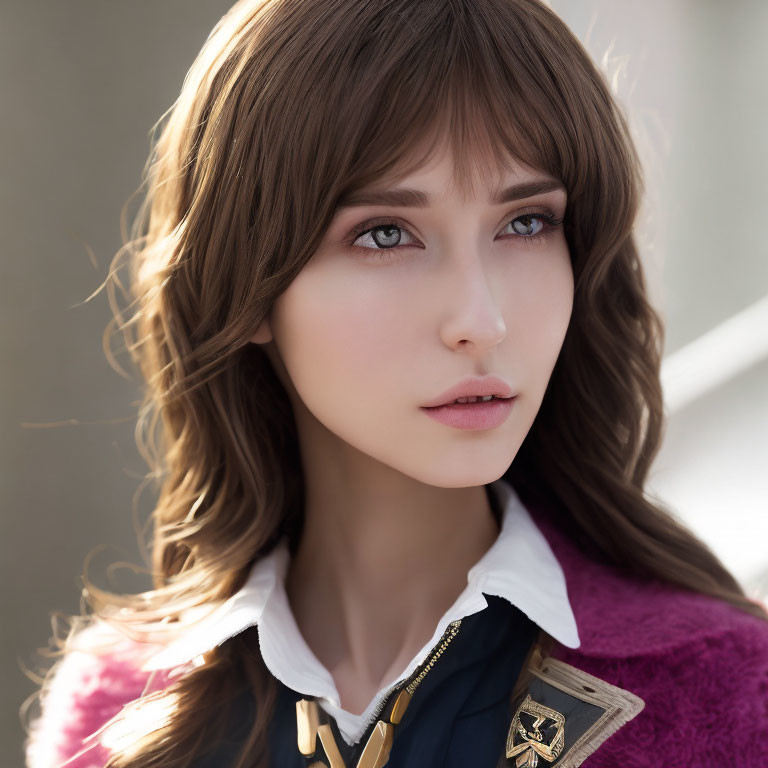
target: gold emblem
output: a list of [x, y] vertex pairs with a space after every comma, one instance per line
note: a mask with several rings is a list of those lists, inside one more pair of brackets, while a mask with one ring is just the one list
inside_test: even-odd
[[549, 762], [555, 761], [560, 755], [564, 746], [565, 716], [559, 712], [536, 702], [528, 694], [515, 713], [509, 729], [506, 746], [506, 758], [518, 756], [515, 762], [516, 768], [537, 768], [540, 757]]

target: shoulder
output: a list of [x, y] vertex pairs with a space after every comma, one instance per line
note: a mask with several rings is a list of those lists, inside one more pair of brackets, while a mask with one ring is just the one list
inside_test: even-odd
[[768, 622], [744, 611], [724, 600], [659, 581], [624, 575], [604, 567], [584, 574], [595, 578], [592, 588], [575, 586], [573, 600], [582, 642], [581, 650], [589, 655], [620, 658], [647, 655], [678, 655], [697, 644], [738, 642], [764, 649], [768, 641]]
[[104, 623], [93, 624], [77, 633], [71, 648], [53, 668], [41, 692], [39, 717], [31, 722], [25, 746], [27, 768], [53, 768], [74, 757], [66, 768], [90, 768], [103, 765], [109, 752], [92, 736], [127, 704], [151, 690], [156, 690], [168, 684], [170, 679], [164, 674], [142, 671], [141, 667], [149, 652], [157, 647], [130, 639]]
[[709, 689], [713, 696], [729, 691], [737, 680], [742, 687], [742, 695], [757, 696], [762, 707], [768, 707], [768, 622], [737, 607], [727, 601], [658, 580], [628, 574], [617, 567], [595, 562], [562, 545], [558, 553], [566, 576], [568, 592], [582, 644], [576, 649], [563, 648], [562, 653], [571, 652], [585, 664], [608, 665], [621, 670], [625, 677], [635, 675], [638, 686], [666, 688], [673, 678], [663, 679], [663, 674], [685, 677], [688, 694], [701, 701]]
[[[595, 755], [596, 765], [656, 766], [668, 760], [678, 768], [715, 768], [732, 762], [736, 751], [747, 765], [768, 765], [768, 623], [744, 614], [744, 620], [734, 616], [730, 625], [715, 631], [700, 631], [688, 641], [633, 656], [587, 657], [570, 650], [560, 656], [562, 660], [639, 696], [645, 705], [642, 711], [608, 740]], [[732, 730], [736, 722], [745, 726], [737, 737]]]
[[[673, 764], [682, 768], [712, 768], [731, 762], [736, 748], [749, 765], [768, 765], [768, 623], [714, 598], [699, 599], [687, 594], [652, 599], [649, 604], [659, 610], [644, 616], [643, 643], [631, 638], [631, 627], [624, 623], [623, 630], [634, 652], [630, 655], [620, 651], [590, 655], [559, 646], [552, 656], [641, 697], [645, 705], [642, 711], [614, 735], [597, 753], [610, 764], [650, 766], [674, 756]], [[686, 637], [678, 624], [669, 632], [665, 620], [681, 621], [673, 612], [681, 608], [688, 633]], [[731, 737], [731, 728], [736, 721], [747, 725], [739, 737]], [[647, 746], [639, 760], [637, 749], [640, 744]], [[617, 633], [612, 642], [620, 641]]]
[[[644, 700], [644, 710], [623, 726], [585, 764], [641, 766], [672, 763], [677, 768], [712, 768], [731, 762], [736, 748], [749, 765], [768, 765], [768, 621], [748, 613], [723, 600], [684, 589], [659, 580], [630, 575], [618, 567], [597, 562], [585, 555], [553, 526], [539, 518], [538, 522], [562, 567], [581, 643], [576, 649], [555, 643], [551, 656], [632, 693]], [[730, 730], [735, 719], [748, 725], [743, 736], [730, 737]]]
[[745, 642], [764, 643], [768, 632], [768, 622], [746, 613], [725, 601], [657, 579], [631, 574], [616, 565], [600, 562], [588, 556], [573, 542], [544, 514], [537, 512], [535, 520], [562, 569], [568, 595], [581, 641], [579, 652], [594, 657], [632, 657], [650, 653], [663, 654], [710, 637], [718, 637], [730, 633], [744, 637]]
[[[639, 679], [644, 679], [642, 673], [654, 670], [671, 673], [677, 670], [698, 686], [719, 685], [718, 692], [740, 679], [748, 688], [755, 681], [754, 689], [768, 694], [768, 621], [749, 614], [724, 601], [708, 596], [671, 588], [659, 593], [658, 588], [649, 586], [645, 595], [636, 585], [632, 593], [643, 607], [616, 616], [616, 622], [610, 626], [610, 617], [589, 627], [580, 624], [585, 640], [579, 648], [571, 649], [557, 644], [557, 657], [578, 659], [586, 666], [620, 668], [625, 677], [637, 669]], [[669, 680], [652, 679], [659, 676], [650, 675], [646, 683], [667, 688]], [[603, 637], [597, 637], [598, 626], [604, 631]], [[762, 703], [768, 708], [768, 697]]]

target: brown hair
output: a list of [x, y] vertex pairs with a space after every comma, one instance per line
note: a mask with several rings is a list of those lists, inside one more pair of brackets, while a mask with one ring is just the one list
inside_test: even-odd
[[[152, 568], [155, 590], [133, 596], [97, 590], [84, 575], [86, 596], [95, 614], [139, 638], [182, 631], [185, 608], [218, 604], [241, 586], [255, 561], [269, 552], [285, 532], [294, 548], [302, 529], [303, 491], [296, 430], [289, 399], [261, 347], [247, 340], [316, 249], [342, 195], [401, 169], [418, 167], [443, 137], [451, 141], [458, 182], [466, 185], [471, 149], [483, 146], [500, 165], [510, 156], [563, 181], [569, 196], [565, 224], [575, 281], [573, 316], [539, 413], [506, 476], [526, 500], [545, 496], [560, 522], [591, 555], [629, 571], [721, 599], [756, 617], [768, 618], [706, 546], [645, 493], [644, 484], [663, 431], [663, 403], [659, 377], [663, 324], [649, 302], [632, 230], [642, 188], [638, 159], [624, 118], [606, 83], [577, 39], [550, 8], [536, 0], [240, 0], [215, 26], [185, 80], [179, 99], [159, 122], [145, 173], [146, 194], [126, 244], [115, 257], [107, 284], [115, 318], [104, 337], [119, 328], [147, 386], [136, 435], [160, 489], [153, 521]], [[245, 681], [255, 694], [258, 715], [237, 766], [266, 765], [267, 732], [276, 690], [259, 655], [252, 628], [224, 643], [169, 688], [178, 699], [169, 722], [108, 762], [109, 767], [182, 768], [226, 727], [226, 707]], [[117, 271], [125, 262], [131, 270], [126, 309], [119, 308]]]

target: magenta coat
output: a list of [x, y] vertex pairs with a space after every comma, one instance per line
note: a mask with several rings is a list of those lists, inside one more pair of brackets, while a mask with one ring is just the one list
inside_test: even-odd
[[582, 765], [586, 768], [722, 768], [727, 765], [768, 768], [768, 623], [712, 598], [625, 575], [617, 569], [586, 559], [547, 518], [529, 509], [564, 570], [582, 645], [576, 650], [557, 644], [550, 655], [639, 696], [645, 703], [644, 709], [605, 741]]
[[[746, 768], [768, 768], [768, 624], [716, 599], [624, 574], [620, 570], [588, 559], [542, 514], [528, 508], [562, 566], [582, 645], [577, 650], [555, 643], [550, 656], [632, 693], [644, 702], [643, 708], [578, 764], [588, 768], [723, 768], [732, 764]], [[81, 653], [68, 657], [55, 677], [51, 693], [27, 743], [27, 768], [52, 768], [84, 748], [83, 740], [119, 711], [124, 704], [141, 696], [150, 675], [138, 669], [151, 648], [123, 640], [112, 655], [100, 660]], [[109, 754], [105, 748], [89, 741], [80, 757], [68, 763], [66, 768], [102, 768]], [[167, 684], [170, 676], [156, 673], [147, 690], [156, 690]], [[541, 760], [541, 768], [552, 764]]]

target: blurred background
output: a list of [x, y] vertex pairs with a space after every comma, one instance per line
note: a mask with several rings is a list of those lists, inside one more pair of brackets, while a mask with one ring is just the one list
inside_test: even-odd
[[[141, 562], [131, 512], [134, 501], [143, 520], [151, 507], [151, 490], [134, 498], [145, 469], [132, 438], [139, 390], [110, 367], [102, 350], [102, 333], [111, 315], [104, 292], [86, 302], [106, 277], [108, 263], [121, 244], [120, 209], [137, 187], [149, 149], [149, 129], [176, 98], [187, 70], [215, 22], [231, 4], [225, 0], [0, 0], [0, 225], [4, 234], [0, 278], [1, 435], [0, 624], [0, 736], [7, 768], [23, 767], [20, 705], [36, 687], [21, 671], [38, 663], [34, 649], [47, 646], [53, 611], [78, 612], [84, 559], [98, 547], [88, 572], [100, 586], [129, 590], [147, 588], [146, 582], [126, 572], [110, 578], [106, 568], [115, 561]], [[645, 168], [647, 193], [638, 228], [652, 298], [667, 322], [666, 354], [663, 376], [669, 416], [665, 439], [653, 469], [649, 489], [713, 548], [754, 598], [768, 596], [768, 246], [762, 228], [768, 196], [768, 4], [760, 0], [561, 0], [550, 3], [580, 38], [611, 81], [629, 117]]]

